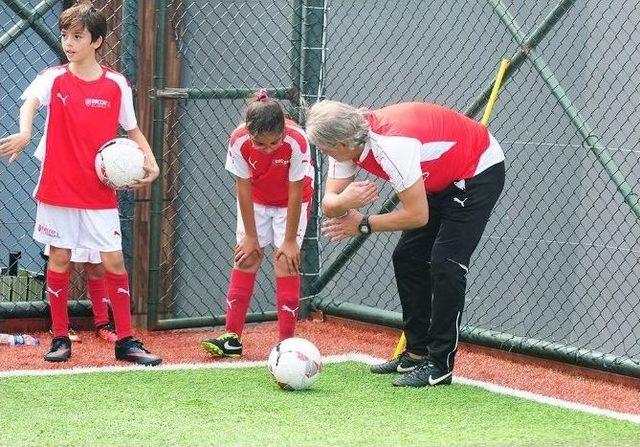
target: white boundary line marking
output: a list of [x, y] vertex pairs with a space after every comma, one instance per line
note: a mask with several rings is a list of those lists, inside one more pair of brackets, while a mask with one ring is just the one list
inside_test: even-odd
[[635, 423], [640, 425], [640, 415], [618, 412], [600, 408], [589, 405], [572, 402], [529, 392], [510, 388], [486, 382], [454, 376], [453, 382], [478, 387], [494, 393], [507, 395], [549, 405], [612, 418]]
[[[101, 373], [139, 371], [144, 372], [194, 370], [217, 369], [232, 369], [256, 367], [265, 367], [268, 361], [246, 361], [224, 362], [167, 364], [155, 367], [131, 366], [85, 367], [67, 369], [47, 370], [30, 370], [0, 371], [0, 378], [34, 376], [48, 376], [71, 375], [89, 373]], [[520, 390], [510, 388], [486, 382], [454, 376], [454, 382], [459, 384], [478, 387], [494, 393], [506, 395], [553, 406], [640, 424], [640, 415], [618, 412], [578, 403], [568, 401]], [[355, 352], [346, 354], [323, 356], [323, 364], [341, 363], [350, 361], [372, 365], [386, 360], [365, 354]]]

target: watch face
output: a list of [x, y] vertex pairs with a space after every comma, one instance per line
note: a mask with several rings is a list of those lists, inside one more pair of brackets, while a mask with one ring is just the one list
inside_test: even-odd
[[369, 227], [366, 225], [361, 225], [359, 229], [361, 233], [366, 234], [370, 233], [369, 232]]

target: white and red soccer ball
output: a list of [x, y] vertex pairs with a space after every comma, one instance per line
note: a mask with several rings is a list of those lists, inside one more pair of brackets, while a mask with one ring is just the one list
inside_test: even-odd
[[126, 138], [116, 138], [105, 143], [98, 152], [95, 159], [95, 167], [97, 175], [104, 184], [114, 189], [128, 189], [138, 180], [142, 179], [145, 175], [144, 166], [145, 157], [143, 152], [135, 142]]
[[284, 340], [277, 344], [272, 350], [269, 357], [268, 364], [269, 371], [278, 385], [283, 389], [292, 390], [303, 390], [309, 388], [319, 379], [322, 366], [322, 358], [320, 353], [314, 344], [304, 338], [292, 337]]

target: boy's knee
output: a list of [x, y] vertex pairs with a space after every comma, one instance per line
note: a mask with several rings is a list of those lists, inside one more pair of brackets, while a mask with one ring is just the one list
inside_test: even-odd
[[106, 272], [117, 274], [125, 274], [126, 270], [124, 262], [124, 258], [122, 252], [118, 251], [119, 252], [102, 252], [101, 257], [102, 263]]
[[88, 279], [93, 280], [98, 280], [104, 278], [105, 270], [102, 264], [84, 263], [84, 269]]
[[50, 269], [62, 272], [66, 271], [70, 268], [71, 262], [71, 250], [52, 247], [50, 249], [48, 264]]

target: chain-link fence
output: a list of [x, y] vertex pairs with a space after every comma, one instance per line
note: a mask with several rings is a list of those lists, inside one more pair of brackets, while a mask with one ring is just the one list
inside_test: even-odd
[[[164, 174], [161, 235], [157, 235], [163, 253], [158, 266], [158, 313], [155, 328], [223, 323], [226, 304], [226, 295], [235, 241], [236, 213], [235, 180], [224, 168], [229, 134], [241, 123], [246, 100], [260, 88], [268, 88], [271, 95], [280, 98], [288, 114], [295, 119], [298, 115], [298, 78], [300, 71], [300, 23], [295, 4], [287, 1], [263, 2], [211, 2], [202, 0], [189, 2], [175, 1], [168, 2], [166, 12], [169, 46], [175, 48], [175, 56], [168, 62], [180, 76], [168, 76], [165, 83], [154, 95], [168, 103], [164, 111]], [[268, 248], [259, 274], [249, 317], [250, 321], [273, 319], [274, 274], [271, 265], [272, 252]]]
[[[512, 2], [497, 0], [454, 1], [310, 0], [254, 1], [159, 0], [155, 2], [103, 2], [117, 14], [126, 5], [139, 4], [145, 29], [140, 47], [153, 57], [140, 57], [135, 68], [153, 72], [153, 145], [163, 170], [144, 212], [135, 217], [149, 222], [148, 231], [135, 231], [136, 241], [150, 237], [150, 245], [138, 251], [135, 259], [148, 274], [149, 326], [159, 328], [221, 324], [235, 236], [235, 181], [223, 170], [228, 135], [241, 121], [245, 98], [260, 87], [269, 88], [295, 118], [301, 104], [325, 97], [371, 108], [412, 100], [440, 103], [478, 118], [502, 56], [512, 61], [490, 128], [506, 152], [507, 184], [471, 264], [463, 335], [468, 339], [516, 350], [533, 352], [638, 375], [640, 328], [638, 216], [638, 142], [640, 11], [634, 2], [619, 0], [607, 2], [564, 0]], [[314, 214], [305, 240], [305, 292], [318, 309], [398, 325], [400, 309], [391, 267], [391, 253], [399, 235], [393, 233], [337, 244], [319, 238]], [[2, 259], [11, 251], [22, 251], [21, 267], [41, 273], [42, 265], [30, 237], [34, 206], [29, 196], [38, 166], [26, 156], [16, 165], [2, 168]], [[56, 62], [56, 51], [45, 49], [38, 31], [28, 27], [20, 37], [2, 46], [3, 134], [14, 130], [18, 95], [39, 69]], [[273, 274], [268, 253], [258, 281], [249, 320], [273, 319]], [[5, 36], [20, 18], [6, 1], [0, 16]], [[54, 8], [38, 22], [53, 30], [60, 2], [49, 1]], [[318, 159], [320, 185], [325, 177], [323, 159]], [[384, 196], [393, 192], [379, 181]], [[120, 15], [128, 24], [134, 16]]]
[[[478, 115], [473, 101], [490, 82], [502, 56], [528, 57], [504, 86], [491, 129], [506, 151], [506, 186], [474, 258], [469, 273], [464, 335], [470, 339], [510, 349], [532, 351], [601, 367], [638, 372], [640, 361], [640, 299], [637, 291], [640, 247], [638, 240], [638, 171], [638, 68], [640, 61], [640, 16], [636, 2], [521, 2], [510, 4], [494, 0], [473, 2], [444, 1], [435, 6], [429, 2], [331, 2], [327, 33], [326, 97], [372, 108], [399, 101], [426, 100]], [[398, 234], [372, 236], [322, 291], [322, 306], [347, 315], [363, 310], [342, 303], [348, 302], [394, 311], [400, 311], [390, 260]], [[323, 240], [321, 250], [324, 266], [339, 258], [345, 244], [335, 245]], [[378, 312], [370, 319], [400, 322], [400, 317]], [[549, 32], [534, 48], [528, 37]]]
[[[41, 316], [47, 313], [44, 290], [46, 259], [41, 252], [43, 248], [32, 239], [36, 205], [31, 196], [38, 178], [39, 162], [32, 155], [44, 129], [45, 109], [36, 115], [32, 142], [12, 165], [2, 161], [0, 179], [0, 265], [5, 266], [0, 273], [0, 317]], [[6, 0], [0, 7], [0, 135], [17, 133], [21, 94], [38, 73], [48, 67], [67, 62], [60, 46], [57, 19], [63, 9], [75, 3], [71, 0], [19, 1]], [[109, 33], [99, 53], [100, 62], [123, 71], [131, 78], [135, 78], [135, 20], [136, 14], [133, 2], [110, 2], [105, 0], [93, 2], [104, 11], [107, 18]], [[134, 200], [132, 192], [122, 192], [120, 196], [120, 212], [125, 260], [128, 267], [132, 267], [132, 232]], [[84, 278], [79, 267], [73, 276], [70, 306], [74, 315], [86, 315], [89, 311]]]

